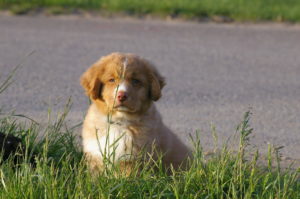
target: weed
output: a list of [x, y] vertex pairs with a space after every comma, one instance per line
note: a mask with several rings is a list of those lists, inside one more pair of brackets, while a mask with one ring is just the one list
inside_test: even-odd
[[125, 13], [125, 14], [138, 16], [151, 14], [164, 17], [168, 16], [175, 17], [181, 17], [189, 19], [201, 19], [209, 17], [217, 21], [230, 21], [234, 20], [239, 21], [280, 21], [300, 22], [300, 2], [296, 0], [229, 0], [167, 0], [162, 0], [158, 1], [152, 0], [81, 0], [27, 0], [25, 4], [23, 0], [0, 0], [0, 9], [9, 9], [15, 14], [26, 14], [31, 10], [35, 10], [38, 8], [50, 8], [49, 13], [58, 14], [65, 13], [69, 13], [71, 8], [97, 11], [101, 13]]

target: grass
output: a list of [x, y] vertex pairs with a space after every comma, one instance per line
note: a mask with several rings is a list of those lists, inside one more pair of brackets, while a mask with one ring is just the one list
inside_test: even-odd
[[[270, 151], [268, 155], [268, 165], [262, 166], [257, 163], [259, 156], [257, 152], [250, 157], [247, 150], [248, 138], [252, 131], [249, 125], [249, 111], [245, 114], [244, 119], [239, 126], [238, 131], [240, 138], [239, 151], [233, 152], [226, 145], [220, 151], [209, 158], [204, 156], [199, 137], [195, 138], [193, 142], [194, 150], [194, 158], [189, 169], [185, 171], [173, 171], [170, 176], [162, 170], [155, 171], [150, 167], [128, 177], [110, 172], [96, 177], [91, 174], [86, 167], [84, 157], [76, 145], [72, 128], [67, 127], [64, 121], [69, 105], [66, 109], [55, 121], [51, 122], [44, 128], [34, 122], [29, 125], [20, 124], [12, 117], [0, 118], [0, 131], [10, 133], [22, 138], [27, 146], [27, 158], [16, 167], [11, 159], [5, 162], [0, 166], [0, 198], [127, 198], [232, 198], [300, 198], [300, 191], [299, 170], [281, 169], [278, 151], [270, 147]], [[37, 165], [33, 168], [28, 161], [32, 150], [39, 154], [35, 157]], [[42, 132], [46, 135], [37, 142], [37, 134]], [[156, 162], [160, 168], [160, 161]]]
[[[0, 165], [0, 198], [49, 198], [53, 199], [58, 198], [149, 198], [174, 198], [233, 199], [262, 198], [275, 199], [293, 199], [300, 198], [300, 169], [281, 169], [279, 149], [270, 146], [266, 165], [257, 163], [260, 157], [258, 151], [249, 150], [249, 138], [253, 130], [249, 125], [251, 113], [247, 111], [237, 128], [238, 141], [239, 145], [237, 151], [233, 151], [230, 147], [225, 144], [220, 149], [216, 146], [216, 153], [209, 157], [204, 155], [200, 137], [198, 133], [191, 139], [193, 148], [193, 158], [190, 162], [190, 167], [186, 170], [173, 171], [169, 175], [162, 169], [160, 159], [152, 164], [146, 164], [145, 169], [126, 177], [119, 173], [117, 167], [108, 167], [103, 175], [93, 176], [86, 167], [85, 158], [76, 143], [75, 130], [78, 126], [69, 127], [65, 120], [71, 107], [70, 100], [54, 121], [49, 120], [46, 127], [30, 120], [22, 122], [17, 117], [0, 114], [0, 131], [20, 137], [26, 147], [24, 161], [14, 166], [13, 157]], [[36, 162], [34, 166], [29, 163], [33, 154]], [[6, 85], [12, 80], [10, 75], [5, 81], [2, 85]], [[211, 133], [216, 137], [216, 131]], [[38, 139], [40, 134], [45, 135]]]
[[47, 8], [51, 14], [71, 13], [73, 9], [91, 10], [102, 13], [120, 13], [138, 16], [151, 15], [164, 17], [167, 16], [184, 18], [189, 19], [200, 19], [200, 20], [209, 18], [213, 19], [219, 16], [226, 17], [222, 19], [229, 19], [237, 21], [279, 21], [300, 22], [300, 1], [296, 0], [214, 0], [134, 0], [25, 0], [0, 0], [0, 9], [8, 9], [17, 14], [25, 14], [33, 10], [36, 10], [40, 8]]

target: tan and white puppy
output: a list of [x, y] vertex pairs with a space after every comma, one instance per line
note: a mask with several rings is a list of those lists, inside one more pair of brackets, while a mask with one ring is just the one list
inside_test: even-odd
[[176, 169], [184, 162], [189, 154], [189, 150], [163, 123], [160, 115], [156, 109], [154, 102], [158, 100], [161, 96], [161, 90], [165, 84], [164, 78], [158, 72], [152, 64], [144, 59], [132, 54], [113, 53], [102, 58], [88, 69], [81, 77], [81, 84], [90, 98], [92, 102], [85, 119], [82, 132], [83, 144], [83, 149], [88, 161], [89, 166], [93, 170], [102, 170], [104, 167], [104, 156], [112, 162], [117, 163], [127, 171], [133, 166], [142, 150], [149, 153], [154, 151], [158, 151], [163, 154], [162, 160], [165, 167], [170, 167], [172, 164]]

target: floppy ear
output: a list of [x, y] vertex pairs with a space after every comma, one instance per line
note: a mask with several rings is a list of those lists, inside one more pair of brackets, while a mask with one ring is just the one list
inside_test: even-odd
[[165, 80], [157, 71], [153, 71], [152, 75], [151, 76], [150, 94], [150, 98], [154, 101], [157, 101], [161, 96], [161, 91], [162, 89], [165, 85]]
[[80, 82], [83, 88], [85, 89], [86, 95], [90, 97], [91, 99], [96, 100], [97, 98], [101, 98], [101, 94], [102, 84], [99, 78], [100, 78], [98, 74], [99, 74], [99, 70], [100, 70], [98, 65], [93, 65], [85, 72], [83, 74], [80, 79]]

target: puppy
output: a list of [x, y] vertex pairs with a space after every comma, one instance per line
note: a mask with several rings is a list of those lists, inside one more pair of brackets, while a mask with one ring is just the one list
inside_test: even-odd
[[84, 152], [87, 158], [88, 164], [91, 170], [103, 171], [108, 161], [120, 165], [121, 170], [124, 170], [128, 174], [134, 166], [134, 163], [139, 159], [139, 155], [142, 151], [149, 155], [148, 158], [157, 158], [157, 152], [162, 153], [162, 163], [166, 168], [170, 168], [171, 164], [174, 168], [180, 167], [185, 161], [189, 154], [189, 150], [163, 123], [161, 117], [156, 108], [153, 102], [158, 100], [161, 96], [161, 91], [165, 84], [165, 80], [151, 63], [144, 59], [132, 54], [113, 53], [102, 58], [90, 67], [81, 77], [81, 84], [92, 103], [89, 108], [82, 128], [83, 148]]
[[[32, 149], [26, 149], [26, 146], [23, 144], [21, 139], [13, 135], [0, 132], [0, 164], [1, 164], [7, 160], [11, 155], [13, 161], [16, 166], [23, 162], [25, 159], [26, 154], [26, 150], [30, 150], [29, 151]], [[29, 157], [29, 161], [31, 165], [31, 166], [35, 167], [36, 165], [35, 158], [37, 155], [36, 153], [32, 153], [31, 157], [30, 155]]]
[[18, 152], [18, 148], [20, 152], [20, 149], [24, 147], [22, 147], [21, 139], [14, 136], [13, 135], [5, 134], [1, 132], [0, 133], [0, 154], [3, 155], [2, 160], [0, 159], [0, 163], [8, 159], [10, 155], [14, 156], [14, 160], [16, 164], [17, 161], [17, 157], [14, 155]]

